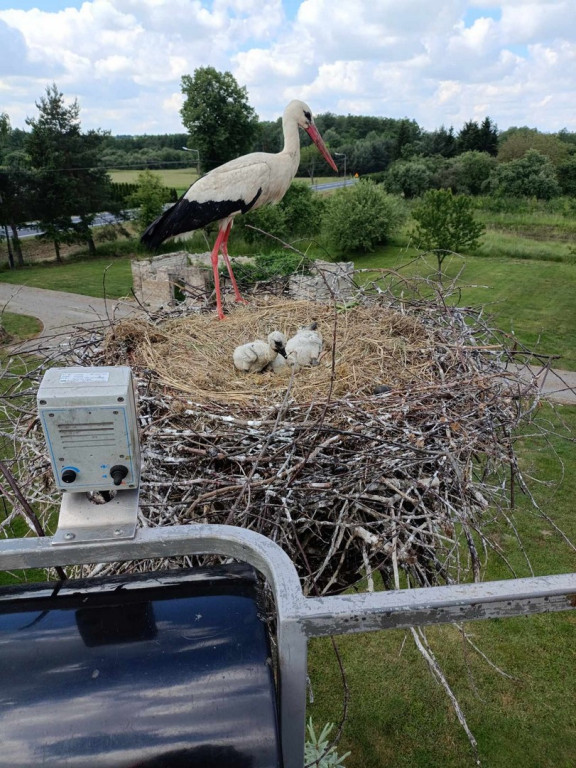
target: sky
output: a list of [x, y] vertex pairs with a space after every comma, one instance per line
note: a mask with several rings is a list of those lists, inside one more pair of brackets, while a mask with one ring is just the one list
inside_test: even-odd
[[356, 114], [415, 119], [426, 130], [453, 126], [457, 132], [465, 122], [490, 116], [500, 130], [525, 125], [547, 132], [576, 131], [576, 0], [85, 0], [0, 0], [0, 112], [7, 112], [13, 128], [26, 128], [25, 120], [38, 114], [36, 104], [53, 82], [69, 101], [78, 100], [82, 130], [101, 128], [115, 134], [153, 134], [185, 132], [179, 112], [182, 104], [181, 77], [204, 65], [232, 73], [240, 85], [247, 87], [248, 99], [261, 120], [275, 120], [293, 97], [306, 101], [314, 113]]

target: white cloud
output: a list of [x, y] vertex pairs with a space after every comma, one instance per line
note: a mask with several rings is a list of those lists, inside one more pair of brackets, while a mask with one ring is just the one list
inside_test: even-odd
[[0, 11], [0, 90], [3, 106], [14, 125], [22, 126], [47, 85], [54, 81], [67, 97], [80, 99], [82, 126], [107, 128], [116, 133], [182, 131], [180, 79], [202, 65], [232, 71], [240, 84], [247, 86], [251, 103], [263, 120], [277, 117], [291, 97], [306, 98], [316, 112], [358, 113], [415, 118], [425, 129], [452, 124], [457, 130], [467, 119], [489, 115], [503, 128], [530, 123], [545, 130], [576, 129], [576, 115], [571, 98], [576, 89], [576, 16], [572, 0], [446, 0], [432, 6], [428, 0], [303, 0], [289, 22], [281, 0], [87, 0], [78, 7], [52, 13], [39, 10], [20, 11], [16, 0], [12, 10]]

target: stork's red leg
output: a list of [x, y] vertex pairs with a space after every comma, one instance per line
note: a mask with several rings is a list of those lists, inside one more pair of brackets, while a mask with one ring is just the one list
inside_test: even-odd
[[239, 291], [232, 268], [227, 249], [228, 238], [232, 227], [232, 221], [230, 221], [225, 231], [221, 246], [222, 252], [229, 274], [235, 294], [236, 301], [239, 302], [247, 303], [242, 297]]
[[220, 286], [218, 267], [218, 256], [220, 248], [226, 234], [226, 230], [219, 230], [217, 238], [211, 254], [211, 259], [213, 271], [218, 316], [220, 320], [224, 320], [224, 315], [222, 305]]

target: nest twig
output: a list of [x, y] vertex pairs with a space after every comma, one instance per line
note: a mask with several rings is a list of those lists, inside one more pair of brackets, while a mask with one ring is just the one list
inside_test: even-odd
[[[481, 310], [451, 306], [449, 288], [426, 281], [411, 283], [390, 272], [384, 280], [359, 287], [354, 302], [324, 305], [265, 295], [233, 310], [223, 323], [205, 314], [114, 322], [99, 330], [79, 331], [56, 357], [56, 364], [131, 364], [138, 383], [143, 458], [141, 522], [153, 526], [200, 522], [234, 524], [260, 532], [283, 546], [297, 566], [305, 593], [327, 594], [342, 591], [365, 578], [371, 588], [376, 573], [386, 584], [429, 585], [481, 578], [487, 552], [498, 549], [487, 531], [496, 518], [508, 519], [511, 487], [522, 483], [514, 448], [514, 431], [537, 403], [537, 388], [506, 368], [510, 358], [505, 335], [489, 327]], [[30, 399], [43, 365], [28, 374], [14, 377], [14, 397], [4, 409], [4, 437], [14, 439], [19, 483], [47, 521], [56, 503], [46, 452]], [[327, 344], [320, 366], [314, 369], [247, 375], [234, 370], [231, 357], [234, 347], [278, 328], [288, 335], [315, 319]], [[10, 513], [1, 527], [8, 529], [16, 512]]]

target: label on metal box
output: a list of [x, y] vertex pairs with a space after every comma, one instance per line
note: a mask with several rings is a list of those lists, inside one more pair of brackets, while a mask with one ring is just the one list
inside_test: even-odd
[[93, 371], [88, 371], [84, 372], [72, 372], [62, 373], [59, 378], [60, 383], [82, 383], [105, 382], [109, 381], [109, 371], [103, 371], [97, 372]]

